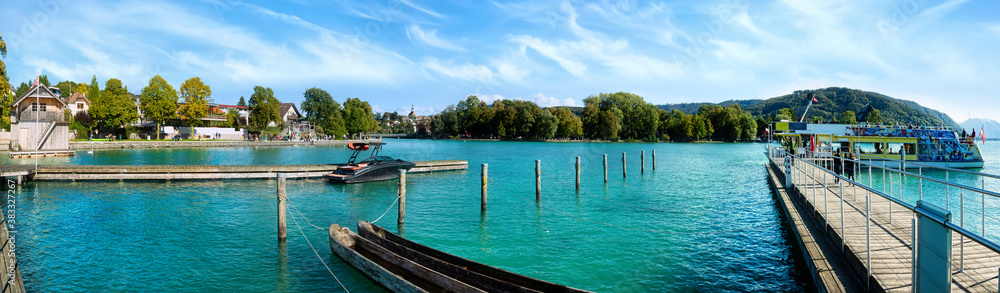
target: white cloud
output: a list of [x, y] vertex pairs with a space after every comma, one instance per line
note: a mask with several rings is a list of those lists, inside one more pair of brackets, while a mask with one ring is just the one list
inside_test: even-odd
[[399, 0], [399, 1], [408, 6], [414, 9], [435, 17], [440, 18], [445, 18], [445, 16], [433, 11], [416, 5], [410, 0]]
[[491, 69], [483, 65], [466, 64], [462, 65], [443, 64], [437, 59], [432, 57], [424, 60], [421, 64], [423, 67], [439, 73], [453, 79], [477, 82], [492, 85], [494, 82], [494, 75]]
[[546, 96], [544, 94], [538, 93], [533, 96], [532, 99], [538, 106], [543, 107], [568, 106], [577, 106], [576, 101], [570, 98], [560, 99], [552, 97]]
[[465, 49], [448, 41], [438, 38], [436, 30], [429, 31], [425, 31], [415, 24], [413, 24], [406, 29], [407, 37], [414, 42], [452, 51], [461, 52], [467, 51]]

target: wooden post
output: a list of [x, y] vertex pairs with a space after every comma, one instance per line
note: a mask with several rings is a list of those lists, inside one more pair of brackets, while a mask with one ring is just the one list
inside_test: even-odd
[[576, 182], [575, 186], [578, 191], [580, 188], [580, 177], [581, 167], [580, 156], [577, 156], [576, 159]]
[[606, 184], [608, 181], [608, 173], [607, 171], [608, 167], [607, 154], [604, 154], [603, 157], [603, 175], [604, 183]]
[[398, 225], [401, 226], [404, 224], [405, 215], [406, 195], [406, 169], [399, 169], [399, 183], [398, 193], [399, 197], [398, 216]]
[[640, 162], [640, 166], [641, 174], [644, 174], [644, 166], [645, 158], [644, 160], [645, 154], [645, 150], [641, 151]]
[[540, 175], [541, 171], [540, 164], [540, 160], [536, 160], [535, 172], [536, 182], [536, 201], [540, 203], [541, 187], [541, 182]]
[[656, 164], [656, 158], [655, 154], [656, 154], [655, 150], [656, 149], [652, 150], [652, 155], [651, 153], [652, 159], [652, 170], [654, 170], [655, 172]]
[[286, 211], [287, 207], [286, 188], [286, 173], [278, 173], [277, 175], [278, 179], [277, 190], [278, 219], [278, 238], [279, 242], [285, 242], [287, 234], [286, 229]]
[[483, 163], [482, 165], [481, 180], [482, 178], [481, 197], [481, 211], [485, 213], [487, 209], [487, 190], [488, 168], [488, 164]]
[[626, 178], [626, 154], [627, 153], [623, 152], [622, 157], [622, 162], [623, 178]]

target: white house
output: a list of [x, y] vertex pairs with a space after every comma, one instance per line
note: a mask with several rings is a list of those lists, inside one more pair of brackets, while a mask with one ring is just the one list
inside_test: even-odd
[[89, 107], [91, 102], [84, 93], [73, 93], [66, 101], [66, 106], [71, 112], [75, 116], [79, 112], [89, 112]]

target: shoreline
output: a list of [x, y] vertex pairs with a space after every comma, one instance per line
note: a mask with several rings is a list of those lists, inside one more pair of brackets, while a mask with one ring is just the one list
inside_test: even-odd
[[221, 140], [215, 141], [211, 140], [201, 141], [118, 141], [114, 142], [98, 141], [78, 141], [69, 143], [69, 149], [74, 150], [118, 149], [144, 149], [167, 148], [203, 148], [236, 147], [282, 146], [330, 146], [345, 145], [356, 142], [378, 142], [382, 140], [371, 139], [369, 140], [349, 140], [317, 141], [229, 141]]

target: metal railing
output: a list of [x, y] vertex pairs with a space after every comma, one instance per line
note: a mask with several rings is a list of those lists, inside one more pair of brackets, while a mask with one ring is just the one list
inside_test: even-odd
[[[783, 171], [789, 168], [791, 186], [808, 204], [827, 229], [834, 229], [838, 234], [842, 251], [851, 254], [866, 267], [867, 280], [875, 279], [888, 291], [912, 286], [914, 268], [915, 220], [918, 215], [939, 219], [918, 209], [904, 198], [903, 191], [916, 193], [911, 199], [925, 199], [924, 181], [943, 186], [947, 208], [952, 188], [959, 192], [959, 222], [937, 220], [953, 232], [958, 240], [957, 249], [953, 249], [952, 268], [953, 285], [967, 290], [996, 292], [1000, 285], [1000, 246], [992, 238], [1000, 238], [998, 233], [988, 238], [986, 198], [1000, 198], [1000, 194], [977, 187], [950, 181], [949, 174], [955, 172], [965, 175], [986, 178], [1000, 178], [994, 175], [947, 168], [939, 168], [908, 162], [903, 163], [919, 165], [917, 173], [885, 167], [883, 162], [843, 159], [855, 164], [858, 177], [867, 178], [867, 185], [831, 171], [834, 159], [828, 154], [807, 153], [795, 156], [780, 148], [768, 149], [770, 162]], [[980, 194], [980, 234], [975, 233], [965, 225], [965, 193]], [[925, 176], [923, 168], [944, 171], [946, 179]], [[880, 177], [883, 186], [880, 190], [874, 187], [876, 177]], [[975, 260], [967, 267], [965, 260], [967, 255]], [[918, 187], [904, 186], [915, 179]], [[909, 264], [911, 269], [901, 269], [899, 263]], [[942, 191], [941, 188], [929, 188], [930, 192]], [[913, 221], [898, 221], [909, 216]], [[882, 176], [877, 176], [876, 170], [881, 170]], [[871, 239], [874, 232], [877, 239]]]

